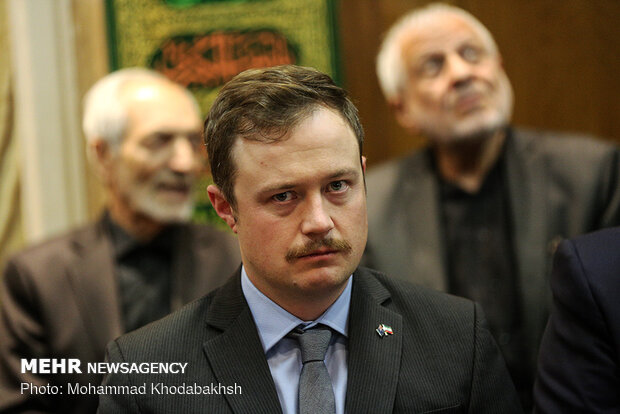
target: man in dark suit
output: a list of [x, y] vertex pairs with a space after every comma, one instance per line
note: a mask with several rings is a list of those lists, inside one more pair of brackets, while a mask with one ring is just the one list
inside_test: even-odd
[[553, 297], [553, 307], [540, 349], [538, 371], [534, 394], [537, 413], [618, 413], [620, 407], [620, 228], [603, 230], [562, 242], [555, 256], [551, 282]]
[[537, 350], [548, 315], [549, 295], [547, 284], [552, 255], [558, 240], [620, 223], [620, 173], [619, 154], [616, 147], [591, 139], [509, 127], [513, 99], [511, 87], [494, 40], [486, 28], [470, 14], [456, 7], [436, 4], [412, 11], [394, 24], [386, 36], [377, 59], [377, 71], [384, 94], [399, 123], [413, 135], [422, 135], [428, 139], [428, 146], [402, 159], [389, 162], [370, 171], [368, 175], [369, 236], [364, 264], [389, 274], [480, 302], [525, 406], [531, 409]]
[[[203, 163], [200, 147], [200, 115], [195, 100], [187, 91], [158, 74], [144, 69], [125, 69], [107, 76], [94, 85], [85, 99], [84, 128], [94, 164], [105, 185], [109, 207], [99, 221], [20, 252], [9, 261], [2, 278], [0, 332], [0, 412], [34, 412], [87, 413], [96, 411], [97, 395], [69, 395], [66, 384], [99, 385], [103, 376], [86, 372], [86, 363], [103, 361], [105, 346], [111, 339], [166, 315], [171, 311], [221, 285], [225, 279], [239, 264], [238, 248], [232, 235], [208, 227], [188, 223], [192, 207], [191, 187]], [[36, 358], [79, 359], [82, 364], [82, 373], [48, 375], [24, 370], [22, 361]], [[61, 387], [61, 393], [40, 392], [48, 385]]]
[[[243, 72], [222, 88], [212, 107], [204, 131], [215, 185], [207, 187], [210, 199], [217, 212], [238, 236], [243, 264], [226, 285], [164, 319], [113, 341], [108, 347], [108, 362], [129, 364], [147, 362], [188, 364], [183, 375], [148, 373], [108, 374], [100, 390], [100, 413], [152, 412], [277, 413], [489, 412], [520, 412], [519, 402], [499, 352], [486, 327], [480, 308], [469, 301], [396, 281], [370, 269], [358, 267], [366, 241], [367, 222], [362, 129], [354, 105], [328, 76], [309, 68], [285, 66]], [[131, 391], [132, 384], [145, 387]]]

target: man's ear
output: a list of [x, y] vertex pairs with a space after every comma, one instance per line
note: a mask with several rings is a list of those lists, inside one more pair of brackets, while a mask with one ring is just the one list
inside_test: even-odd
[[110, 173], [114, 166], [113, 167], [114, 150], [108, 142], [102, 139], [97, 139], [89, 143], [89, 157], [99, 178], [106, 184], [110, 178]]
[[411, 113], [410, 107], [405, 102], [401, 97], [391, 99], [388, 103], [389, 106], [394, 113], [396, 119], [400, 126], [407, 130], [409, 132], [416, 135], [420, 133], [417, 125]]
[[361, 156], [361, 162], [362, 168], [364, 175], [366, 172], [366, 164], [367, 158], [365, 156]]
[[237, 223], [233, 209], [229, 202], [228, 202], [219, 188], [215, 185], [209, 185], [207, 188], [208, 196], [218, 216], [224, 220], [234, 233], [237, 233], [236, 227]]

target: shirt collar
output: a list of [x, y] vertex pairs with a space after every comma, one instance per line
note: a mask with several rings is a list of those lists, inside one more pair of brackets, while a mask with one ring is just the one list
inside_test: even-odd
[[137, 240], [130, 235], [120, 226], [113, 220], [109, 212], [106, 211], [104, 218], [104, 222], [110, 235], [111, 235], [112, 244], [116, 258], [122, 257], [135, 248], [138, 244]]
[[301, 325], [304, 330], [320, 323], [330, 327], [335, 331], [346, 337], [348, 336], [348, 317], [350, 305], [352, 286], [352, 276], [349, 277], [345, 289], [335, 302], [318, 318], [312, 322], [304, 321], [289, 313], [266, 296], [255, 287], [248, 277], [242, 265], [241, 276], [242, 290], [251, 311], [256, 324], [263, 348], [266, 353], [294, 328]]
[[115, 257], [119, 259], [140, 248], [147, 248], [155, 250], [163, 254], [170, 254], [173, 248], [176, 234], [178, 232], [176, 224], [170, 224], [163, 228], [161, 232], [148, 242], [142, 242], [136, 239], [117, 223], [113, 219], [108, 211], [105, 211], [103, 221], [111, 237]]

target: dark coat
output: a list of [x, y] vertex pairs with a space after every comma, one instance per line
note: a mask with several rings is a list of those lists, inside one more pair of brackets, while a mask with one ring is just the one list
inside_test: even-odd
[[[512, 242], [517, 269], [521, 315], [525, 330], [527, 348], [532, 359], [524, 362], [534, 376], [539, 344], [548, 318], [551, 299], [548, 285], [553, 253], [561, 239], [620, 224], [620, 154], [617, 147], [591, 138], [522, 129], [509, 130], [504, 152], [506, 185], [512, 217]], [[425, 149], [401, 160], [389, 162], [370, 171], [367, 177], [368, 217], [369, 223], [368, 242], [363, 264], [389, 274], [442, 291], [448, 291], [448, 265], [441, 217], [439, 181], [431, 162], [430, 149]]]
[[[66, 383], [99, 384], [102, 376], [90, 374], [58, 375], [47, 376], [21, 373], [20, 358], [76, 358], [81, 360], [83, 369], [87, 362], [103, 361], [105, 348], [108, 342], [124, 333], [111, 239], [100, 221], [60, 237], [22, 251], [10, 259], [4, 272], [2, 283], [0, 323], [0, 412], [34, 412], [83, 413], [95, 412], [97, 405], [97, 395], [77, 396], [67, 395]], [[177, 309], [192, 300], [203, 295], [224, 283], [225, 279], [240, 263], [237, 243], [234, 237], [206, 226], [192, 225], [180, 225], [173, 258], [173, 276], [171, 298], [171, 309]], [[64, 395], [40, 395], [20, 394], [20, 383], [63, 385]]]
[[534, 393], [537, 413], [620, 413], [620, 227], [601, 231], [563, 242], [556, 253], [551, 281], [553, 296], [553, 308], [541, 345], [537, 378]]
[[[349, 334], [347, 348], [348, 379], [345, 408], [348, 413], [496, 413], [521, 413], [517, 396], [499, 352], [487, 329], [480, 308], [470, 301], [394, 280], [369, 269], [360, 268], [354, 273], [349, 318]], [[146, 384], [148, 392], [144, 395], [107, 394], [101, 396], [99, 413], [279, 413], [281, 409], [276, 390], [251, 312], [243, 295], [239, 272], [223, 287], [163, 319], [115, 340], [107, 346], [108, 360], [114, 362], [188, 362], [185, 375], [148, 374], [110, 375], [103, 381], [106, 386]], [[150, 391], [151, 383], [170, 385], [208, 385], [237, 386], [238, 393], [212, 395], [157, 395]], [[374, 330], [383, 323], [392, 327], [394, 334], [381, 337]]]

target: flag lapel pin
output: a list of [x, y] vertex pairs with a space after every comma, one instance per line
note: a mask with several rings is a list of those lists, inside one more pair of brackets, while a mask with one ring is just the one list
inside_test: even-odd
[[387, 325], [383, 324], [380, 324], [376, 330], [377, 334], [382, 338], [388, 335], [393, 335], [393, 331], [391, 327]]

